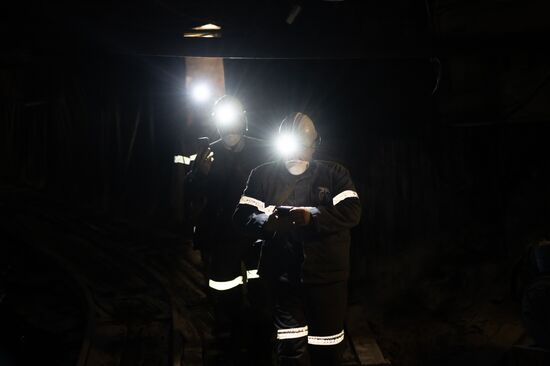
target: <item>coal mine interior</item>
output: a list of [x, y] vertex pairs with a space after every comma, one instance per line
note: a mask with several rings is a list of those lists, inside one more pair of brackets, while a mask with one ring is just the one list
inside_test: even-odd
[[[301, 237], [299, 297], [313, 296], [317, 284], [308, 283], [308, 260], [330, 264], [315, 269], [336, 279], [335, 258], [346, 258], [341, 292], [324, 292], [318, 303], [344, 304], [342, 336], [336, 341], [323, 333], [319, 337], [340, 350], [340, 362], [324, 358], [327, 365], [419, 365], [540, 366], [550, 364], [550, 72], [547, 51], [549, 3], [541, 0], [475, 1], [430, 0], [372, 1], [177, 1], [173, 0], [100, 2], [13, 2], [2, 11], [0, 73], [0, 365], [277, 365], [288, 338], [270, 323], [282, 292], [260, 271], [259, 282], [266, 284], [263, 300], [256, 303], [256, 273], [241, 259], [237, 282], [225, 293], [214, 275], [218, 261], [228, 264], [245, 240], [252, 249], [263, 238], [262, 264], [282, 230], [250, 236], [250, 221], [283, 217], [267, 209], [276, 202], [243, 201], [240, 197], [277, 188], [279, 176], [253, 186], [261, 173], [251, 161], [272, 162], [286, 178], [296, 176], [274, 144], [283, 119], [299, 111], [315, 124], [315, 159], [335, 162], [353, 182], [343, 199], [313, 205], [299, 194], [298, 185], [326, 165], [310, 161], [282, 202], [291, 202], [309, 220], [302, 230], [319, 230]], [[230, 143], [217, 121], [215, 109], [224, 94], [241, 102], [242, 132], [261, 147], [257, 153]], [[310, 322], [305, 347], [313, 358], [299, 365], [320, 365], [315, 344], [316, 323], [337, 319], [335, 304], [329, 315], [305, 315]], [[208, 136], [214, 157], [204, 174], [198, 138]], [[240, 228], [239, 212], [255, 209]], [[338, 229], [322, 229], [324, 220], [339, 222]], [[326, 181], [336, 185], [343, 177], [330, 176]], [[316, 310], [316, 300], [303, 301]]]

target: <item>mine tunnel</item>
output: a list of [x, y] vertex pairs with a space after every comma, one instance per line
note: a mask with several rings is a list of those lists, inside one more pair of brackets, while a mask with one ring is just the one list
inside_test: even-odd
[[550, 4], [541, 0], [426, 1], [322, 0], [213, 1], [139, 0], [107, 1], [15, 1], [2, 6], [0, 83], [0, 365], [113, 366], [269, 366], [273, 365], [518, 366], [550, 366], [550, 62], [547, 52]]

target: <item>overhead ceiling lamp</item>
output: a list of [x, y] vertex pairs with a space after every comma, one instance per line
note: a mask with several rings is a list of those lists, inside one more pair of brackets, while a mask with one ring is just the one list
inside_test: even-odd
[[184, 38], [221, 38], [221, 27], [217, 25], [212, 23], [208, 23], [200, 26], [194, 27], [189, 32], [185, 32], [183, 35]]
[[221, 30], [221, 27], [212, 23], [209, 23], [204, 25], [191, 28], [194, 30], [198, 30], [202, 31], [207, 30]]

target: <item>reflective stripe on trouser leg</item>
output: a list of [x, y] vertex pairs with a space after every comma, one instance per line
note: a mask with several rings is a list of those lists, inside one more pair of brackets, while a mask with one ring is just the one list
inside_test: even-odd
[[340, 333], [332, 335], [326, 336], [314, 336], [308, 335], [308, 343], [312, 345], [329, 346], [337, 345], [338, 344], [343, 341], [344, 337], [344, 333], [343, 329]]
[[283, 366], [311, 366], [310, 357], [309, 358], [307, 339], [308, 329], [307, 325], [302, 327], [278, 329], [277, 334], [276, 351], [277, 355], [278, 365]]
[[277, 339], [281, 340], [288, 339], [293, 339], [297, 338], [306, 337], [308, 334], [308, 328], [309, 327], [306, 326], [302, 327], [292, 328], [282, 329], [278, 329], [277, 332]]
[[308, 323], [309, 328], [308, 347], [312, 365], [319, 366], [332, 366], [341, 365], [342, 354], [345, 345], [343, 332], [347, 303], [347, 281], [341, 281], [335, 283], [304, 286], [304, 291], [307, 304]]
[[246, 270], [247, 280], [253, 279], [257, 279], [261, 277], [258, 274], [258, 270], [256, 269], [252, 269], [254, 270]]
[[209, 287], [214, 289], [217, 290], [222, 291], [231, 289], [243, 284], [243, 280], [242, 276], [238, 276], [232, 280], [226, 281], [217, 281], [210, 279], [209, 282]]
[[274, 326], [277, 330], [276, 352], [278, 365], [285, 366], [311, 366], [308, 350], [307, 337], [309, 329], [306, 321], [302, 297], [302, 290], [301, 286], [297, 286], [287, 283], [277, 281], [270, 283], [274, 300], [273, 315]]

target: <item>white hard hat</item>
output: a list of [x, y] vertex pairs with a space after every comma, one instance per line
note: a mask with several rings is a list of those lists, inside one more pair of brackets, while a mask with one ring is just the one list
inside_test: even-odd
[[281, 123], [279, 130], [279, 134], [290, 134], [296, 136], [300, 144], [305, 147], [317, 147], [319, 144], [321, 139], [311, 118], [306, 114], [299, 112], [295, 112], [286, 117]]

